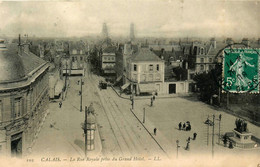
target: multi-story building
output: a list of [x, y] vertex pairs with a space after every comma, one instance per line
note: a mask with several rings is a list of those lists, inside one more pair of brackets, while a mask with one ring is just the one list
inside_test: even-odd
[[101, 70], [103, 74], [115, 74], [116, 55], [115, 52], [116, 54], [116, 47], [114, 46], [110, 46], [106, 47], [103, 51], [102, 49], [101, 58]]
[[157, 92], [158, 94], [161, 90], [164, 82], [164, 61], [154, 54], [150, 49], [146, 48], [140, 48], [137, 53], [133, 54], [129, 59], [128, 57], [127, 61], [126, 76], [128, 81], [129, 82], [122, 86], [122, 89], [124, 89], [130, 85], [131, 85], [131, 89], [133, 93], [137, 94], [137, 95], [141, 93], [153, 93]]
[[23, 156], [30, 152], [30, 150], [39, 132], [47, 113], [49, 98], [49, 82], [48, 71], [49, 67], [48, 63], [30, 52], [28, 42], [23, 45], [19, 44], [19, 50], [16, 45], [12, 44], [5, 46], [1, 40], [0, 49], [0, 155], [7, 156]]
[[79, 43], [73, 44], [71, 43], [69, 46], [70, 50], [69, 51], [69, 55], [71, 62], [71, 71], [70, 75], [84, 75], [84, 70], [86, 59], [85, 47], [83, 43], [81, 42], [77, 42]]

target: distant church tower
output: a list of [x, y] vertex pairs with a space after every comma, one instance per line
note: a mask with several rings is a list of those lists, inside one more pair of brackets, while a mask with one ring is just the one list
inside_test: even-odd
[[106, 23], [103, 23], [102, 36], [105, 40], [106, 39], [108, 38], [108, 31]]
[[135, 24], [131, 23], [130, 28], [130, 39], [132, 43], [135, 39], [134, 29], [134, 25]]

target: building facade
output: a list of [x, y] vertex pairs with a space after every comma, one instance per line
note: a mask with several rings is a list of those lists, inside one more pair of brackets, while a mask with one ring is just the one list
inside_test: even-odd
[[23, 45], [19, 44], [19, 49], [17, 49], [17, 45], [11, 45], [5, 46], [4, 44], [0, 44], [0, 115], [0, 156], [16, 156], [20, 157], [30, 153], [31, 148], [39, 132], [47, 113], [49, 98], [49, 79], [48, 74], [49, 64], [40, 58], [29, 52], [27, 43]]
[[140, 48], [137, 53], [136, 53], [131, 57], [127, 59], [127, 62], [126, 77], [128, 81], [122, 88], [126, 88], [127, 86], [131, 84], [131, 88], [132, 92], [138, 95], [142, 93], [160, 93], [162, 89], [162, 85], [164, 82], [164, 61], [162, 60], [153, 53], [150, 49], [146, 48]]
[[101, 70], [103, 74], [115, 74], [116, 72], [115, 73], [116, 57], [116, 47], [114, 46], [110, 46], [106, 47], [102, 52], [101, 57]]

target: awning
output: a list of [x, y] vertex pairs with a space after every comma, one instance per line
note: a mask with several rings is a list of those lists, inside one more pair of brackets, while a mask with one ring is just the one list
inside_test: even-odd
[[127, 83], [125, 84], [120, 88], [123, 90], [127, 88], [130, 84], [131, 83]]
[[148, 93], [157, 92], [157, 91], [154, 84], [139, 84], [139, 87], [140, 93]]
[[120, 76], [116, 79], [116, 82], [118, 82], [122, 79], [122, 75]]
[[55, 87], [55, 96], [59, 96], [62, 92], [64, 87], [64, 81], [62, 80], [58, 80], [58, 81]]

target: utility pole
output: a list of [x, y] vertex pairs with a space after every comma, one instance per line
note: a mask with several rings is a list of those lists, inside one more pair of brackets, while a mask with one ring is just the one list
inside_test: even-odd
[[222, 115], [220, 113], [219, 118], [219, 131], [218, 144], [220, 144], [220, 128]]
[[209, 114], [207, 120], [208, 121], [207, 126], [207, 147], [209, 144]]
[[143, 123], [145, 123], [145, 108], [143, 108]]
[[85, 108], [85, 122], [84, 127], [85, 125], [84, 129], [85, 137], [85, 157], [87, 157], [87, 118], [88, 110], [87, 112], [88, 109], [86, 105]]
[[212, 137], [212, 158], [214, 158], [214, 132], [215, 120], [215, 116], [213, 113], [213, 124]]
[[82, 81], [82, 77], [80, 82], [81, 84], [80, 97], [80, 112], [82, 112], [82, 92], [83, 94], [82, 90], [82, 86], [83, 82]]

